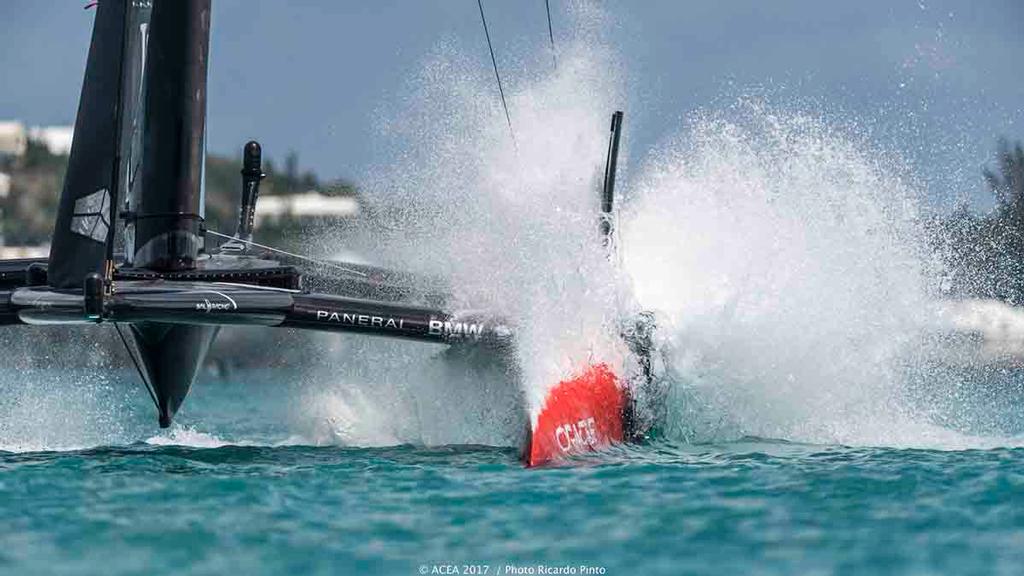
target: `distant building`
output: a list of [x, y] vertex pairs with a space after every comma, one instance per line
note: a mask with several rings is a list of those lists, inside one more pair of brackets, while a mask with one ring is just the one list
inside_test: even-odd
[[4, 156], [13, 157], [20, 157], [24, 155], [27, 149], [28, 140], [26, 128], [22, 123], [14, 121], [0, 121], [0, 157]]
[[38, 126], [27, 128], [23, 123], [16, 121], [0, 121], [0, 157], [21, 157], [26, 153], [29, 141], [37, 142], [43, 145], [52, 155], [66, 155], [70, 153], [73, 136], [73, 126]]
[[48, 245], [38, 246], [6, 246], [0, 245], [0, 260], [8, 259], [27, 258], [45, 258], [48, 256], [50, 247]]
[[263, 222], [277, 222], [284, 218], [306, 219], [323, 218], [333, 218], [344, 219], [358, 216], [360, 208], [357, 198], [350, 196], [328, 196], [314, 190], [299, 194], [263, 196], [258, 199], [256, 211], [256, 224]]
[[56, 155], [66, 155], [70, 153], [73, 139], [73, 126], [45, 126], [43, 127], [33, 127], [28, 130], [28, 138], [44, 145], [51, 154]]

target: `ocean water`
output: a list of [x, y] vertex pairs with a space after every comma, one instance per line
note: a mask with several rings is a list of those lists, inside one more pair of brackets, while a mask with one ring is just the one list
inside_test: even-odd
[[[317, 412], [309, 406], [326, 398], [291, 369], [263, 369], [202, 376], [174, 427], [160, 432], [147, 397], [129, 371], [115, 371], [100, 381], [91, 368], [51, 368], [1, 373], [6, 400], [0, 400], [0, 572], [15, 574], [219, 574], [238, 571], [250, 574], [413, 574], [476, 570], [498, 575], [563, 569], [575, 574], [1018, 573], [1024, 566], [1024, 511], [1024, 448], [1020, 448], [1019, 379], [1011, 371], [991, 376], [986, 406], [975, 406], [991, 425], [984, 434], [951, 433], [962, 421], [917, 439], [932, 448], [845, 445], [747, 437], [710, 441], [686, 438], [670, 430], [644, 444], [616, 447], [548, 468], [524, 469], [512, 437], [496, 442], [475, 430], [492, 419], [475, 414], [471, 402], [450, 405], [424, 426], [443, 436], [445, 427], [493, 444], [425, 444], [419, 431], [394, 428], [375, 436], [338, 436], [360, 428], [331, 420], [339, 404]], [[407, 401], [429, 406], [440, 390], [429, 387], [399, 402], [381, 387], [379, 396], [361, 396], [364, 407], [389, 405], [390, 409], [360, 416], [365, 425], [408, 413]], [[349, 378], [328, 396], [341, 403], [354, 390], [375, 390], [373, 383]], [[342, 339], [352, 352], [367, 353], [360, 339]], [[377, 343], [382, 353], [396, 354], [388, 343]], [[358, 439], [367, 446], [345, 445]]]
[[68, 452], [0, 453], [0, 570], [14, 574], [45, 573], [150, 574], [199, 573], [419, 574], [421, 568], [483, 566], [492, 574], [517, 573], [508, 569], [569, 567], [578, 573], [633, 574], [951, 573], [1015, 574], [1024, 566], [1024, 516], [1019, 503], [1024, 494], [1024, 449], [949, 451], [821, 446], [748, 439], [731, 443], [696, 445], [665, 442], [614, 450], [560, 468], [523, 470], [514, 450], [473, 446], [360, 448], [293, 446], [225, 446], [206, 448], [139, 444]]

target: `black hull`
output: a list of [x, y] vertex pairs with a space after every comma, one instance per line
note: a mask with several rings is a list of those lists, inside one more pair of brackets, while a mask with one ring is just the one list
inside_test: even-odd
[[142, 322], [130, 324], [130, 337], [135, 349], [128, 349], [152, 395], [157, 408], [160, 428], [167, 428], [190, 390], [198, 372], [219, 330], [218, 326], [207, 326]]
[[467, 343], [501, 345], [511, 340], [512, 332], [501, 319], [479, 312], [447, 312], [437, 309], [334, 295], [309, 293], [239, 284], [167, 281], [166, 280], [118, 282], [115, 291], [103, 300], [101, 318], [86, 313], [86, 298], [82, 291], [55, 290], [47, 287], [25, 287], [0, 293], [0, 322], [7, 324], [51, 325], [56, 324], [84, 324], [100, 322], [135, 323], [155, 322], [169, 324], [216, 326], [228, 325], [286, 327], [332, 332], [345, 332], [446, 344]]
[[111, 294], [90, 296], [88, 290], [58, 290], [44, 285], [26, 286], [0, 291], [0, 325], [78, 325], [110, 322], [117, 326], [157, 407], [160, 427], [168, 427], [188, 393], [220, 326], [264, 326], [367, 335], [481, 349], [496, 359], [504, 356], [512, 341], [512, 332], [499, 318], [476, 312], [456, 313], [414, 305], [238, 283], [154, 279], [115, 281]]

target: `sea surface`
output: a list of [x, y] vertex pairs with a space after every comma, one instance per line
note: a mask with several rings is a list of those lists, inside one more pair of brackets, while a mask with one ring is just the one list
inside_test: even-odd
[[[756, 438], [711, 443], [662, 440], [615, 448], [556, 467], [524, 469], [515, 448], [474, 445], [347, 447], [298, 437], [282, 411], [295, 387], [260, 384], [202, 378], [175, 428], [159, 432], [145, 397], [126, 372], [86, 391], [110, 408], [59, 411], [46, 392], [73, 403], [79, 401], [53, 371], [50, 385], [41, 373], [22, 374], [26, 395], [4, 407], [5, 440], [22, 442], [0, 452], [0, 572], [12, 574], [407, 574], [438, 573], [530, 574], [876, 574], [881, 573], [1016, 574], [1024, 567], [1024, 448], [932, 450], [820, 445]], [[15, 409], [51, 407], [57, 414], [36, 413], [45, 435]], [[116, 415], [128, 420], [117, 432], [90, 430], [89, 426], [112, 426]], [[29, 446], [31, 440], [54, 446]]]
[[0, 568], [7, 573], [174, 574], [178, 573], [311, 574], [409, 574], [476, 567], [491, 574], [518, 573], [508, 568], [569, 568], [569, 573], [638, 574], [1019, 573], [1024, 565], [1024, 449], [949, 452], [814, 446], [752, 440], [718, 445], [659, 444], [614, 450], [561, 468], [523, 470], [513, 450], [482, 447], [380, 448], [222, 446], [215, 448], [139, 445], [61, 452], [7, 453], [0, 455]]

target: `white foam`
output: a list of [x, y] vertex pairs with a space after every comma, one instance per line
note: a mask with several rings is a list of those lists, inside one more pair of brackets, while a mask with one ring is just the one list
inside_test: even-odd
[[199, 448], [217, 448], [232, 445], [245, 446], [254, 444], [244, 441], [227, 441], [214, 434], [198, 430], [194, 427], [175, 424], [171, 428], [145, 440], [146, 444], [157, 446], [179, 446]]

